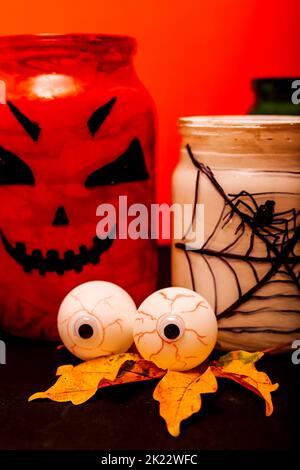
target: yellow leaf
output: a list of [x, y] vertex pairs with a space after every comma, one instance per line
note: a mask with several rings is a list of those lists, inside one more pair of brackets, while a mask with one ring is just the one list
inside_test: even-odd
[[74, 367], [73, 365], [63, 365], [59, 367], [58, 368], [56, 372], [56, 376], [64, 375], [65, 374], [72, 371]]
[[137, 361], [140, 357], [136, 354], [128, 353], [103, 357], [81, 363], [77, 366], [65, 365], [58, 368], [56, 373], [59, 377], [54, 385], [46, 391], [33, 394], [28, 400], [31, 401], [40, 398], [48, 398], [54, 401], [61, 402], [71, 401], [74, 405], [82, 404], [94, 395], [98, 388], [99, 383], [102, 379], [106, 379], [112, 381], [116, 379], [120, 368], [126, 361]]
[[270, 416], [273, 411], [273, 407], [271, 393], [277, 389], [279, 385], [272, 383], [267, 374], [256, 370], [255, 363], [265, 354], [261, 352], [250, 353], [245, 351], [233, 351], [221, 357], [212, 367], [214, 374], [218, 377], [223, 377], [231, 379], [239, 383], [243, 386], [251, 390], [263, 398], [266, 404], [266, 416]]
[[154, 399], [160, 402], [160, 415], [165, 419], [169, 433], [176, 438], [180, 433], [180, 425], [182, 421], [200, 410], [201, 406], [201, 398], [200, 394], [205, 393], [214, 393], [217, 389], [217, 382], [215, 377], [210, 368], [209, 368], [201, 375], [196, 371], [182, 372], [168, 371], [159, 383], [156, 388], [153, 395]]

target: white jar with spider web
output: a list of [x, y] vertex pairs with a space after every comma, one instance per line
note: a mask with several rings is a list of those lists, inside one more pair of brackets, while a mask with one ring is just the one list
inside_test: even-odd
[[[252, 116], [190, 117], [180, 119], [179, 126], [182, 137], [181, 159], [173, 175], [173, 203], [190, 205], [191, 210], [175, 211], [175, 226], [184, 225], [181, 237], [174, 238], [172, 248], [172, 285], [193, 289], [205, 297], [213, 308], [217, 317], [219, 329], [218, 346], [226, 350], [238, 349], [253, 350], [271, 349], [280, 351], [290, 349], [293, 341], [300, 338], [300, 239], [300, 118], [291, 116]], [[189, 220], [177, 220], [188, 213]], [[203, 234], [198, 236], [202, 226]], [[200, 213], [203, 217], [199, 223]]]

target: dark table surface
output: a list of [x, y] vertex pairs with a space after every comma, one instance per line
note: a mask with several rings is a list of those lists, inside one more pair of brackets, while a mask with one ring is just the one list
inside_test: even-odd
[[[77, 406], [67, 403], [57, 403], [46, 400], [27, 402], [28, 397], [35, 392], [44, 390], [54, 383], [56, 369], [59, 365], [69, 363], [71, 358], [66, 351], [57, 351], [55, 344], [30, 341], [6, 336], [5, 340], [7, 348], [7, 365], [0, 365], [0, 450], [61, 450], [65, 449], [80, 450], [161, 450], [280, 450], [295, 450], [299, 442], [299, 429], [300, 365], [292, 365], [291, 354], [263, 357], [258, 364], [258, 368], [268, 373], [273, 382], [279, 382], [280, 388], [273, 394], [274, 412], [271, 417], [265, 417], [264, 401], [256, 395], [227, 379], [219, 379], [219, 388], [216, 394], [204, 395], [202, 410], [182, 424], [182, 434], [176, 439], [168, 434], [165, 424], [158, 411], [158, 404], [152, 397], [156, 382], [135, 383], [108, 388], [97, 392], [96, 396], [84, 404]], [[161, 273], [160, 286], [169, 285], [169, 258], [167, 250], [161, 250]]]

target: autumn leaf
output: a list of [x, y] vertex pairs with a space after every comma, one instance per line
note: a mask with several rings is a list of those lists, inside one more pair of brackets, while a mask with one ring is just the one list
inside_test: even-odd
[[266, 416], [270, 416], [273, 411], [273, 407], [271, 393], [277, 389], [279, 385], [272, 383], [267, 374], [257, 371], [255, 364], [265, 353], [257, 352], [252, 353], [244, 351], [233, 351], [223, 356], [212, 365], [212, 370], [216, 377], [222, 377], [231, 379], [239, 383], [243, 386], [251, 390], [263, 398], [266, 404]]
[[40, 398], [47, 398], [57, 402], [65, 402], [70, 401], [75, 405], [82, 404], [94, 395], [98, 388], [99, 383], [104, 379], [111, 381], [115, 380], [122, 365], [127, 361], [139, 361], [140, 355], [128, 353], [102, 357], [84, 362], [76, 366], [69, 365], [65, 365], [58, 368], [56, 374], [59, 377], [54, 385], [46, 391], [33, 394], [28, 400], [31, 401]]
[[112, 381], [104, 379], [99, 383], [98, 388], [103, 388], [108, 386], [119, 385], [127, 383], [143, 381], [151, 380], [160, 378], [166, 374], [166, 371], [158, 368], [155, 364], [149, 361], [142, 359], [135, 361], [128, 361], [124, 363], [120, 370], [116, 379]]
[[155, 400], [159, 401], [160, 405], [160, 415], [165, 419], [169, 433], [176, 438], [180, 433], [180, 425], [182, 421], [200, 410], [201, 406], [201, 398], [200, 394], [217, 392], [217, 381], [209, 366], [201, 376], [198, 371], [193, 370], [185, 372], [168, 371], [158, 384], [154, 392], [153, 396]]

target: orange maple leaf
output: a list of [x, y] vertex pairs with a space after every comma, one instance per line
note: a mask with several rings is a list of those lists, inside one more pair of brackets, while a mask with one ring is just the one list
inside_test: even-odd
[[257, 371], [255, 364], [264, 354], [263, 352], [257, 352], [251, 353], [244, 351], [233, 351], [223, 356], [217, 361], [211, 365], [212, 370], [216, 377], [222, 377], [234, 380], [263, 398], [266, 404], [266, 416], [270, 416], [273, 411], [271, 392], [275, 391], [279, 386], [277, 383], [273, 384], [266, 373]]

